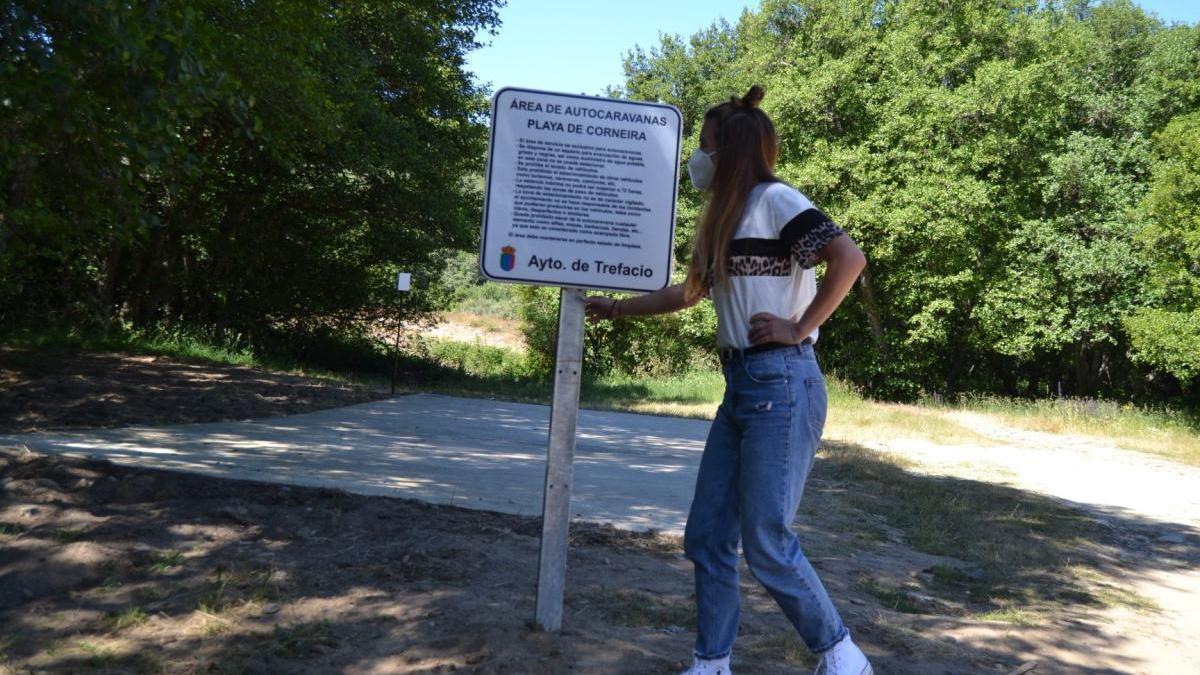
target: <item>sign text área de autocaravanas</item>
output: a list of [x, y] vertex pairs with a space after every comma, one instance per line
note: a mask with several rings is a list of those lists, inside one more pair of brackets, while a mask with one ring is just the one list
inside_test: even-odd
[[494, 96], [480, 262], [483, 274], [494, 281], [649, 292], [669, 283], [678, 178], [681, 116], [675, 107], [505, 87]]

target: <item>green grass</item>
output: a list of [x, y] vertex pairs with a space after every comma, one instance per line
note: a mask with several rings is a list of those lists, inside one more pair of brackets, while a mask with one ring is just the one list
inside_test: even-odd
[[218, 620], [212, 620], [206, 619], [203, 625], [202, 631], [205, 637], [211, 638], [218, 637], [229, 634], [233, 629], [231, 622], [222, 619]]
[[887, 586], [869, 577], [863, 577], [858, 580], [860, 586], [869, 594], [876, 598], [886, 608], [897, 612], [913, 614], [925, 614], [929, 612], [912, 599], [904, 589]]
[[448, 370], [462, 378], [478, 378], [484, 380], [510, 381], [516, 383], [525, 380], [536, 379], [524, 353], [510, 349], [487, 345], [445, 340], [428, 339], [422, 340], [417, 350], [407, 356], [421, 360], [427, 360], [432, 364]]
[[1010, 565], [1057, 561], [1063, 551], [1073, 547], [1095, 530], [1096, 525], [1085, 513], [1059, 505], [1051, 499], [1030, 496], [1021, 491], [997, 485], [955, 478], [928, 476], [911, 471], [915, 465], [898, 457], [847, 444], [825, 442], [822, 453], [827, 469], [835, 479], [851, 480], [867, 488], [853, 491], [850, 500], [862, 502], [863, 510], [884, 515], [891, 525], [904, 531], [907, 541], [919, 550], [934, 554], [958, 557], [997, 569]]
[[[79, 641], [75, 646], [88, 658], [79, 665], [86, 665], [88, 669], [81, 671], [75, 668], [62, 672], [88, 672], [148, 675], [168, 672], [164, 663], [157, 657], [152, 654], [130, 650], [130, 645], [121, 643], [113, 644], [104, 644], [92, 641]], [[45, 651], [47, 656], [54, 657], [70, 650], [52, 646]]]
[[122, 586], [122, 581], [120, 577], [116, 575], [109, 575], [104, 578], [100, 584], [96, 587], [94, 592], [101, 594], [109, 593], [118, 589]]
[[947, 418], [939, 411], [925, 406], [880, 402], [864, 398], [856, 392], [852, 384], [831, 375], [826, 377], [829, 396], [829, 408], [824, 437], [846, 442], [867, 443], [908, 438], [929, 440], [941, 444], [992, 445], [993, 440]]
[[492, 283], [470, 284], [456, 290], [456, 299], [450, 311], [497, 317], [508, 319], [517, 319], [519, 303], [516, 298], [518, 287], [508, 284]]
[[619, 374], [588, 378], [581, 388], [581, 405], [592, 408], [616, 410], [653, 414], [710, 419], [722, 399], [724, 388], [723, 376], [718, 372], [706, 372], [702, 371], [677, 375], [641, 378]]
[[519, 334], [520, 321], [502, 316], [490, 314], [447, 312], [442, 315], [443, 321], [448, 324], [458, 324], [490, 334], [508, 334], [514, 337]]
[[949, 585], [964, 584], [969, 582], [971, 578], [967, 573], [960, 569], [945, 565], [936, 565], [928, 570], [931, 574], [935, 581], [943, 585]]
[[114, 633], [143, 624], [150, 618], [140, 607], [134, 606], [121, 611], [108, 614], [105, 619], [105, 626], [109, 631]]
[[1087, 581], [1092, 586], [1094, 598], [1104, 607], [1122, 607], [1145, 613], [1159, 612], [1162, 608], [1154, 600], [1134, 591], [1117, 585], [1111, 580], [1105, 578], [1094, 570], [1084, 566], [1077, 565], [1069, 568], [1069, 573], [1079, 579]]
[[72, 543], [82, 540], [86, 534], [86, 529], [78, 529], [56, 528], [52, 533], [55, 539], [62, 543]]
[[215, 660], [206, 664], [197, 672], [227, 674], [235, 674], [267, 672], [274, 673], [296, 672], [298, 665], [278, 663], [276, 659], [308, 659], [331, 651], [340, 645], [331, 621], [321, 620], [282, 625], [276, 625], [269, 631], [250, 631], [237, 629], [246, 627], [214, 622], [206, 623], [203, 630], [207, 638], [221, 637], [222, 648], [215, 656]]
[[1145, 613], [1156, 613], [1162, 611], [1162, 607], [1152, 599], [1131, 590], [1107, 583], [1098, 583], [1095, 587], [1095, 595], [1104, 606], [1115, 607], [1124, 607]]
[[199, 611], [213, 615], [218, 615], [232, 608], [255, 602], [268, 602], [278, 600], [279, 592], [274, 569], [245, 566], [232, 569], [218, 568], [204, 586], [197, 597], [196, 607]]
[[182, 556], [182, 552], [175, 550], [161, 550], [153, 552], [149, 566], [152, 571], [161, 572], [165, 572], [181, 564]]
[[105, 668], [114, 662], [118, 656], [112, 647], [105, 646], [89, 641], [82, 641], [78, 643], [79, 649], [89, 655], [89, 665], [95, 668]]

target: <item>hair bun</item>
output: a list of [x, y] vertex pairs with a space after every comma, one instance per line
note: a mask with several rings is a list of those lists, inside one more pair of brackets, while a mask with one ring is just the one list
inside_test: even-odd
[[765, 90], [759, 85], [753, 85], [744, 96], [740, 100], [741, 105], [750, 108], [758, 108], [765, 95]]

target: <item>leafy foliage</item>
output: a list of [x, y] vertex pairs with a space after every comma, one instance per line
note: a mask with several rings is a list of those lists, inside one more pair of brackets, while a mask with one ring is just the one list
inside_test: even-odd
[[[479, 202], [467, 177], [483, 152], [485, 100], [462, 67], [476, 30], [497, 23], [493, 0], [417, 0], [267, 3], [215, 0], [147, 2], [33, 0], [0, 4], [0, 322], [10, 325], [49, 322], [78, 326], [181, 324], [256, 339], [275, 331], [338, 331], [397, 304], [391, 281], [397, 268], [431, 280], [442, 264], [440, 250], [470, 246]], [[425, 310], [436, 297], [417, 293], [398, 309], [408, 314]]]
[[449, 292], [449, 308], [454, 311], [513, 319], [519, 318], [520, 306], [519, 287], [510, 284], [488, 283], [480, 272], [477, 251], [448, 251], [446, 255], [446, 266], [438, 283]]
[[[697, 368], [715, 368], [714, 343], [716, 316], [710, 304], [702, 303], [692, 308], [672, 314], [604, 322], [588, 322], [585, 330], [584, 353], [585, 372], [589, 375], [625, 374], [643, 376], [658, 376], [684, 372]], [[559, 289], [545, 287], [526, 287], [520, 289], [523, 333], [530, 351], [530, 368], [537, 373], [548, 374], [553, 372], [557, 340]]]
[[[1152, 313], [1195, 309], [1194, 250], [1161, 244], [1195, 236], [1196, 124], [1190, 116], [1200, 105], [1200, 26], [1166, 26], [1128, 1], [1054, 3], [908, 0], [767, 0], [732, 26], [719, 23], [689, 39], [665, 35], [658, 47], [628, 53], [623, 96], [666, 100], [683, 110], [692, 145], [705, 108], [758, 82], [768, 90], [764, 106], [775, 121], [782, 140], [779, 175], [801, 189], [848, 230], [868, 255], [869, 266], [857, 288], [821, 332], [825, 362], [874, 394], [891, 398], [914, 398], [925, 392], [985, 391], [1026, 396], [1063, 390], [1065, 394], [1121, 396], [1195, 394], [1200, 360], [1193, 319]], [[680, 254], [686, 249], [699, 198], [685, 186]]]
[[[694, 148], [705, 108], [760, 82], [782, 138], [779, 172], [846, 227], [868, 254], [869, 267], [845, 305], [821, 330], [824, 362], [875, 396], [912, 399], [927, 392], [1179, 397], [1200, 395], [1200, 26], [1163, 24], [1127, 0], [1042, 2], [1021, 0], [767, 0], [732, 23], [722, 21], [687, 38], [672, 35], [626, 54], [624, 83], [610, 94], [673, 103], [684, 113], [685, 156]], [[160, 0], [153, 2], [10, 0], [0, 4], [0, 326], [125, 327], [206, 335], [236, 351], [248, 343], [285, 342], [295, 353], [320, 355], [325, 344], [361, 340], [366, 326], [413, 316], [453, 303], [501, 308], [519, 294], [534, 366], [549, 371], [556, 320], [553, 290], [495, 291], [449, 251], [471, 249], [476, 235], [486, 99], [462, 68], [477, 31], [497, 26], [494, 0], [415, 0], [249, 3], [232, 0]], [[587, 361], [598, 371], [660, 375], [711, 359], [715, 318], [705, 305], [678, 315], [588, 328]], [[702, 199], [683, 179], [676, 258], [686, 264]], [[398, 268], [414, 273], [416, 292], [398, 298], [391, 283]]]
[[1152, 166], [1149, 190], [1141, 206], [1147, 224], [1141, 235], [1149, 250], [1152, 267], [1147, 295], [1151, 305], [1139, 309], [1125, 320], [1125, 326], [1131, 336], [1136, 361], [1150, 365], [1185, 381], [1200, 377], [1200, 113], [1194, 112], [1176, 117], [1156, 137], [1159, 156]]

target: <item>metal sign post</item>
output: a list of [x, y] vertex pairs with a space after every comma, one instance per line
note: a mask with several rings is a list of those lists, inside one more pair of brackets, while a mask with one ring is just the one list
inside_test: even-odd
[[554, 286], [561, 288], [554, 396], [550, 422], [536, 606], [536, 622], [543, 630], [558, 631], [562, 623], [570, 504], [584, 334], [584, 288], [644, 292], [664, 288], [670, 279], [682, 122], [681, 113], [672, 106], [505, 87], [493, 97], [479, 270], [487, 279], [500, 282]]
[[584, 290], [563, 288], [560, 293], [560, 302], [554, 390], [550, 425], [537, 590], [536, 621], [543, 630], [558, 631], [561, 626], [569, 525], [569, 505], [572, 481], [584, 332]]

